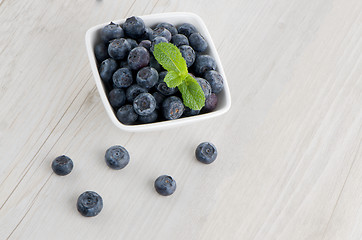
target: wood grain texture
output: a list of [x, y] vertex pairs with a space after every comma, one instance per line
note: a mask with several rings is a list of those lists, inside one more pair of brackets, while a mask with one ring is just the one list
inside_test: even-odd
[[[325, 240], [334, 239], [361, 239], [362, 233], [362, 17], [362, 2], [358, 0], [317, 0], [308, 2], [300, 0], [272, 0], [190, 1], [157, 0], [145, 1], [90, 1], [0, 0], [0, 235], [0, 239], [291, 239]], [[129, 133], [119, 130], [110, 122], [102, 105], [92, 77], [85, 50], [84, 37], [86, 30], [93, 25], [130, 16], [173, 11], [190, 11], [199, 14], [205, 22], [213, 38], [228, 78], [232, 96], [232, 108], [225, 116], [188, 126], [148, 133]], [[96, 190], [104, 199], [104, 208], [99, 216], [87, 219], [78, 214], [75, 205], [77, 197], [85, 190]], [[108, 168], [103, 159], [105, 150], [116, 143], [125, 146], [131, 154], [131, 162], [123, 171], [115, 171]], [[203, 165], [194, 159], [194, 149], [201, 141], [211, 141], [218, 147], [219, 157], [212, 165]], [[175, 194], [167, 198], [157, 195], [153, 188], [153, 179], [162, 174], [170, 174], [176, 179], [178, 186]], [[60, 177], [53, 174], [50, 167], [51, 161], [60, 154], [67, 154], [74, 160], [75, 168], [69, 176]]]

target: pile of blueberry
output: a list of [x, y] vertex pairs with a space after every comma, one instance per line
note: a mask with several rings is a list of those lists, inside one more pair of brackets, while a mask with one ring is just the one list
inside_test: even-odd
[[[103, 207], [103, 199], [99, 194], [93, 191], [86, 191], [79, 196], [76, 204], [79, 213], [86, 217], [92, 217], [98, 215], [101, 211]], [[128, 164], [130, 160], [130, 154], [125, 148], [119, 145], [115, 145], [106, 150], [105, 157], [105, 161], [108, 166], [113, 169], [118, 170], [125, 168]], [[217, 154], [217, 149], [212, 143], [204, 142], [198, 145], [195, 151], [196, 159], [205, 164], [209, 164], [216, 160]], [[171, 176], [165, 175], [161, 175], [155, 180], [154, 185], [156, 191], [161, 195], [168, 196], [174, 193], [176, 189], [176, 181]], [[51, 166], [53, 170], [57, 175], [64, 176], [70, 174], [74, 165], [70, 157], [63, 155], [54, 159]]]
[[[123, 24], [119, 25], [112, 22], [100, 30], [100, 42], [95, 46], [94, 51], [98, 63], [100, 76], [106, 88], [108, 99], [119, 121], [125, 124], [141, 124], [174, 119], [191, 116], [212, 111], [216, 108], [218, 100], [217, 94], [223, 90], [223, 78], [220, 73], [216, 71], [216, 63], [213, 57], [206, 54], [208, 43], [192, 24], [185, 23], [176, 27], [169, 23], [159, 23], [154, 28], [146, 27], [142, 19], [134, 16], [127, 19]], [[181, 95], [177, 88], [169, 88], [163, 80], [167, 73], [153, 56], [153, 50], [155, 45], [162, 42], [169, 42], [178, 47], [191, 73], [200, 85], [206, 98], [204, 107], [200, 110], [193, 110], [184, 106]]]

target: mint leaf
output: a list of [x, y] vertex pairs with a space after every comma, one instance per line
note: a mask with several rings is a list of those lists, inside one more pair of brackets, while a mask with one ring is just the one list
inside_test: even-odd
[[177, 73], [181, 73], [185, 78], [188, 72], [186, 62], [178, 48], [174, 45], [170, 43], [166, 43], [162, 42], [155, 45], [154, 49], [153, 54], [156, 59], [162, 66], [164, 68], [168, 71], [173, 71]]
[[179, 91], [181, 92], [184, 104], [186, 106], [194, 110], [201, 110], [201, 109], [205, 104], [205, 97], [201, 87], [197, 82], [191, 75], [187, 75], [187, 76], [183, 82], [178, 86]]
[[180, 74], [177, 73], [173, 71], [169, 71], [165, 77], [164, 80], [169, 88], [174, 88], [181, 84], [183, 81], [183, 79]]

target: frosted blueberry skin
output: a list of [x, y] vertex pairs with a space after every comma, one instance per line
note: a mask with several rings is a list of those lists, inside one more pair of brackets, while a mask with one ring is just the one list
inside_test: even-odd
[[147, 89], [142, 87], [137, 84], [134, 84], [127, 88], [126, 93], [126, 98], [128, 102], [133, 103], [134, 100], [139, 94], [148, 92]]
[[117, 170], [122, 169], [128, 165], [130, 158], [130, 156], [128, 152], [124, 147], [117, 145], [115, 146], [113, 146], [108, 149], [107, 150], [105, 154], [105, 160], [107, 165], [111, 168]]
[[164, 118], [168, 120], [172, 120], [177, 119], [181, 117], [184, 111], [185, 107], [182, 101], [179, 97], [174, 96], [170, 96], [163, 101], [162, 106], [163, 114]]
[[209, 164], [215, 161], [216, 158], [218, 153], [216, 148], [212, 143], [208, 142], [203, 142], [198, 145], [195, 151], [195, 155], [197, 160], [205, 164]]
[[209, 82], [202, 78], [198, 78], [199, 77], [195, 78], [195, 79], [201, 87], [204, 93], [205, 99], [206, 100], [210, 96], [212, 91], [211, 86]]
[[149, 93], [141, 93], [134, 99], [133, 104], [134, 110], [138, 115], [143, 116], [151, 114], [155, 109], [156, 107], [156, 101], [154, 97]]
[[174, 193], [176, 189], [176, 181], [170, 176], [164, 175], [160, 175], [155, 181], [154, 185], [155, 189], [160, 195], [164, 196], [168, 196]]
[[149, 40], [153, 40], [156, 37], [161, 36], [159, 37], [163, 37], [167, 39], [167, 41], [170, 41], [172, 37], [171, 33], [166, 28], [162, 27], [156, 27], [155, 30], [154, 28], [151, 36], [151, 39]]
[[192, 48], [196, 51], [199, 52], [203, 52], [208, 48], [208, 44], [206, 40], [204, 38], [200, 33], [194, 33], [189, 36], [189, 43]]
[[94, 49], [94, 53], [97, 60], [100, 63], [109, 58], [108, 51], [108, 47], [105, 43], [101, 42], [97, 44], [96, 45]]
[[77, 209], [79, 213], [83, 216], [88, 217], [93, 217], [99, 214], [101, 211], [103, 207], [103, 201], [101, 196], [95, 192], [91, 191], [86, 191], [79, 196], [77, 202]]
[[158, 117], [158, 114], [156, 110], [151, 113], [147, 115], [141, 116], [141, 114], [138, 118], [138, 119], [140, 122], [141, 123], [151, 123], [156, 121]]
[[126, 95], [124, 90], [123, 89], [115, 88], [110, 91], [108, 97], [110, 103], [113, 108], [117, 109], [124, 105], [126, 101]]
[[111, 23], [107, 25], [103, 28], [102, 29], [100, 33], [101, 40], [105, 43], [108, 44], [111, 40], [124, 37], [124, 32], [123, 30], [119, 25], [112, 22]]
[[210, 112], [216, 109], [218, 102], [218, 98], [216, 94], [215, 93], [211, 93], [211, 94], [205, 101], [205, 105], [202, 110], [204, 112]]
[[132, 70], [137, 71], [142, 68], [148, 65], [150, 61], [150, 55], [147, 49], [143, 47], [135, 47], [135, 48], [131, 50], [128, 56], [128, 65]]
[[125, 88], [130, 86], [133, 82], [133, 78], [131, 70], [128, 68], [120, 68], [114, 73], [112, 78], [113, 82], [113, 86], [116, 88]]
[[112, 58], [108, 58], [102, 62], [99, 68], [99, 72], [100, 76], [104, 83], [109, 84], [110, 84], [110, 80], [111, 80], [114, 73], [117, 70], [118, 66], [118, 65], [117, 61]]
[[128, 125], [132, 124], [136, 122], [138, 117], [138, 113], [137, 115], [134, 110], [132, 105], [128, 104], [127, 104], [118, 109], [117, 113], [116, 114], [118, 120], [122, 123]]
[[141, 18], [133, 16], [131, 17], [126, 19], [125, 23], [122, 25], [125, 35], [131, 38], [136, 39], [141, 38], [146, 32], [146, 28], [144, 22]]
[[224, 82], [223, 78], [220, 73], [214, 70], [210, 70], [206, 72], [205, 71], [204, 78], [210, 83], [212, 90], [212, 92], [217, 94], [218, 93], [222, 91], [224, 87]]
[[196, 58], [195, 50], [194, 52], [193, 48], [188, 45], [181, 45], [179, 48], [180, 51], [183, 58], [185, 59], [187, 67], [191, 67], [194, 63]]
[[177, 34], [178, 33], [177, 28], [173, 25], [169, 23], [164, 22], [162, 23], [157, 24], [156, 28], [164, 27], [165, 28], [172, 34], [172, 36]]
[[109, 56], [116, 60], [121, 60], [125, 59], [128, 55], [129, 51], [131, 50], [131, 46], [129, 42], [126, 39], [122, 38], [112, 40], [108, 47], [108, 52]]
[[185, 35], [181, 34], [177, 34], [173, 36], [172, 37], [171, 42], [177, 47], [181, 46], [182, 45], [189, 45], [189, 41], [187, 37]]
[[136, 80], [139, 85], [144, 88], [149, 89], [156, 85], [156, 84], [158, 81], [159, 76], [158, 75], [158, 71], [155, 69], [151, 67], [144, 67], [137, 72]]
[[177, 28], [179, 34], [182, 34], [186, 36], [187, 37], [189, 37], [192, 33], [196, 33], [197, 31], [196, 27], [193, 25], [189, 23], [183, 23], [185, 24], [181, 24], [178, 28], [178, 30]]
[[208, 55], [197, 55], [195, 61], [193, 65], [193, 69], [196, 75], [199, 76], [203, 76], [207, 71], [216, 69], [216, 62], [214, 58], [212, 56]]
[[52, 161], [52, 165], [51, 166], [55, 174], [62, 176], [68, 175], [72, 170], [74, 165], [73, 166], [73, 161], [68, 157], [64, 155], [60, 156], [59, 156]]

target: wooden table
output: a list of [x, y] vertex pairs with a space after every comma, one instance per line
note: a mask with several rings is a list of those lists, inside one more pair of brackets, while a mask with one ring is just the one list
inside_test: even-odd
[[[166, 0], [148, 1], [72, 0], [52, 1], [0, 0], [0, 239], [244, 239], [361, 239], [362, 231], [362, 0], [282, 0], [178, 1]], [[232, 109], [222, 117], [188, 126], [147, 133], [127, 133], [116, 128], [108, 118], [96, 90], [85, 49], [84, 36], [87, 29], [97, 24], [130, 16], [171, 11], [190, 11], [199, 14], [204, 20], [214, 40], [228, 78], [232, 96]], [[104, 208], [99, 216], [92, 218], [82, 217], [76, 210], [76, 199], [85, 190], [94, 190], [104, 198]], [[115, 143], [125, 146], [131, 154], [131, 162], [124, 170], [112, 171], [104, 162], [104, 151]], [[194, 159], [194, 149], [201, 141], [212, 141], [220, 151], [218, 159], [212, 165], [203, 165]], [[161, 197], [154, 191], [153, 182], [160, 174], [169, 174], [176, 179], [178, 186], [175, 194], [169, 197]], [[67, 177], [59, 177], [52, 172], [50, 165], [53, 159], [60, 154], [66, 154], [74, 160], [75, 168]]]

